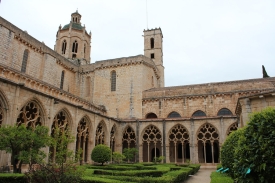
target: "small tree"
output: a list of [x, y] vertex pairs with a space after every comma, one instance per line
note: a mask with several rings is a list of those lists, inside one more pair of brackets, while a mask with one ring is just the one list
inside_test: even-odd
[[[0, 149], [12, 154], [11, 155], [11, 160], [13, 167], [13, 173], [21, 173], [21, 167], [23, 162], [29, 164], [31, 169], [33, 163], [36, 163], [42, 160], [46, 155], [40, 148], [46, 147], [49, 143], [48, 128], [42, 126], [38, 126], [34, 129], [28, 129], [23, 124], [19, 126], [4, 126], [0, 128]], [[18, 168], [17, 166], [18, 163]]]
[[110, 161], [111, 157], [111, 149], [107, 146], [102, 144], [98, 144], [100, 145], [94, 146], [96, 147], [92, 150], [91, 159], [96, 162], [101, 163], [103, 165], [105, 162]]
[[221, 149], [221, 162], [223, 167], [228, 168], [229, 168], [229, 171], [228, 171], [231, 177], [234, 177], [233, 167], [234, 161], [234, 155], [235, 151], [238, 146], [238, 142], [241, 137], [243, 134], [245, 128], [241, 128], [243, 129], [238, 129], [238, 130], [231, 133], [226, 139]]
[[[26, 174], [30, 182], [35, 183], [47, 183], [49, 182], [54, 183], [58, 183], [62, 182], [71, 183], [79, 182], [84, 174], [85, 168], [84, 166], [78, 166], [77, 163], [79, 159], [79, 154], [75, 155], [73, 151], [68, 149], [68, 145], [74, 141], [74, 139], [68, 131], [61, 131], [59, 128], [55, 129], [52, 137], [51, 138], [51, 146], [56, 147], [55, 161], [49, 163], [42, 161], [38, 164], [41, 166], [37, 169], [34, 168], [27, 173]], [[81, 153], [81, 151], [78, 152]]]
[[[247, 182], [256, 183], [271, 183], [275, 182], [275, 176], [274, 172], [275, 164], [275, 109], [271, 108], [268, 108], [260, 112], [255, 113], [250, 117], [250, 121], [247, 126], [244, 130], [244, 135], [240, 139], [238, 143], [238, 147], [235, 152], [234, 160], [234, 175], [236, 175], [238, 182], [243, 183]], [[247, 175], [249, 167], [251, 172]]]
[[133, 160], [135, 156], [135, 154], [139, 151], [135, 148], [124, 148], [123, 150], [123, 154], [126, 158], [128, 161], [129, 163], [129, 160]]
[[118, 163], [118, 164], [122, 162], [124, 158], [125, 160], [126, 157], [124, 155], [118, 152], [113, 152], [113, 153], [112, 157], [114, 162]]

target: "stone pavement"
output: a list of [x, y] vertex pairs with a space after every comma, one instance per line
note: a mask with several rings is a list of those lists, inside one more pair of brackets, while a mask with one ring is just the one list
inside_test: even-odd
[[211, 180], [210, 177], [211, 172], [215, 171], [215, 169], [202, 169], [202, 168], [194, 175], [189, 177], [184, 183], [210, 183]]

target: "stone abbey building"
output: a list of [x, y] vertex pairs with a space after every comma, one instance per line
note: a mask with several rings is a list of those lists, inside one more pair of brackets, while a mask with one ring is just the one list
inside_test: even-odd
[[[56, 35], [56, 43], [53, 50], [27, 33], [6, 20], [0, 16], [0, 126], [6, 125], [25, 124], [32, 127], [40, 124], [48, 127], [52, 131], [57, 128], [70, 131], [75, 138], [75, 142], [70, 144], [69, 148], [75, 151], [83, 149], [82, 159], [87, 163], [91, 162], [90, 152], [98, 144], [106, 144], [114, 151], [122, 152], [123, 148], [135, 147], [139, 150], [134, 161], [149, 162], [156, 156], [165, 156], [165, 162], [171, 162], [182, 163], [188, 160], [194, 163], [219, 163], [219, 154], [221, 146], [229, 133], [246, 124], [248, 117], [251, 112], [260, 110], [267, 106], [275, 106], [275, 77], [245, 80], [170, 87], [164, 87], [163, 36], [160, 28], [143, 31], [144, 35], [144, 55], [105, 60], [90, 63], [91, 45], [92, 36], [81, 23], [81, 16], [77, 11], [72, 13], [70, 23], [64, 26], [60, 26]], [[10, 155], [2, 151], [0, 155], [0, 165], [10, 164]], [[53, 147], [44, 150], [52, 155], [47, 159], [54, 159], [56, 151]]]

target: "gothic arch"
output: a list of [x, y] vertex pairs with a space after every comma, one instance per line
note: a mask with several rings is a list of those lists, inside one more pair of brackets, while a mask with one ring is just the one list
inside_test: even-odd
[[122, 138], [122, 151], [125, 148], [132, 148], [136, 147], [136, 134], [133, 128], [129, 125], [128, 125], [124, 128]]
[[169, 130], [168, 135], [169, 144], [170, 160], [172, 162], [176, 162], [174, 163], [180, 162], [184, 163], [186, 159], [190, 159], [190, 136], [188, 131], [184, 126], [180, 124], [176, 124]]
[[97, 125], [95, 133], [95, 146], [99, 144], [106, 144], [106, 136], [107, 130], [105, 122], [103, 120]]
[[151, 124], [152, 125], [148, 125], [143, 131], [142, 134], [143, 154], [143, 162], [148, 162], [153, 161], [154, 157], [158, 157], [161, 156], [162, 148], [162, 135], [160, 130], [155, 126]]
[[218, 163], [219, 161], [219, 133], [216, 127], [213, 125], [209, 123], [203, 123], [205, 124], [201, 125], [196, 134], [197, 138], [198, 150], [199, 163]]
[[46, 119], [46, 111], [42, 103], [38, 98], [34, 97], [32, 97], [20, 107], [19, 115], [18, 113], [16, 123], [18, 125], [24, 124], [29, 127], [34, 128], [38, 125], [45, 125]]
[[78, 123], [76, 137], [76, 153], [81, 149], [82, 149], [81, 158], [81, 162], [87, 162], [88, 160], [88, 153], [89, 138], [91, 135], [91, 123], [88, 117], [88, 116], [85, 115], [85, 116], [81, 118], [81, 119]]
[[65, 107], [61, 107], [58, 111], [59, 112], [55, 113], [54, 118], [61, 112], [67, 117], [66, 120], [67, 120], [68, 128], [69, 131], [72, 131], [73, 124], [73, 120], [71, 119], [73, 119], [71, 114], [69, 110]]
[[8, 111], [10, 107], [9, 108], [9, 104], [4, 92], [2, 92], [1, 88], [0, 90], [0, 128], [3, 124], [7, 123], [7, 121]]
[[229, 126], [226, 133], [227, 136], [234, 131], [236, 131], [238, 128], [238, 122], [235, 122]]

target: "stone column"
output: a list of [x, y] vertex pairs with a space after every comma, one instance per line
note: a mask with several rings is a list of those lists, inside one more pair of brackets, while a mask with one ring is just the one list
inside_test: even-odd
[[162, 148], [163, 154], [164, 158], [165, 156], [164, 163], [166, 163], [166, 159], [167, 159], [165, 146], [166, 142], [166, 121], [164, 120], [162, 121], [163, 125], [163, 135], [162, 136], [163, 140], [162, 145], [163, 143], [163, 150]]
[[195, 163], [196, 163], [197, 158], [194, 156], [196, 155], [195, 150], [195, 138], [196, 140], [194, 129], [194, 121], [192, 118], [190, 121], [191, 130], [190, 131], [191, 135], [190, 133], [190, 162]]

